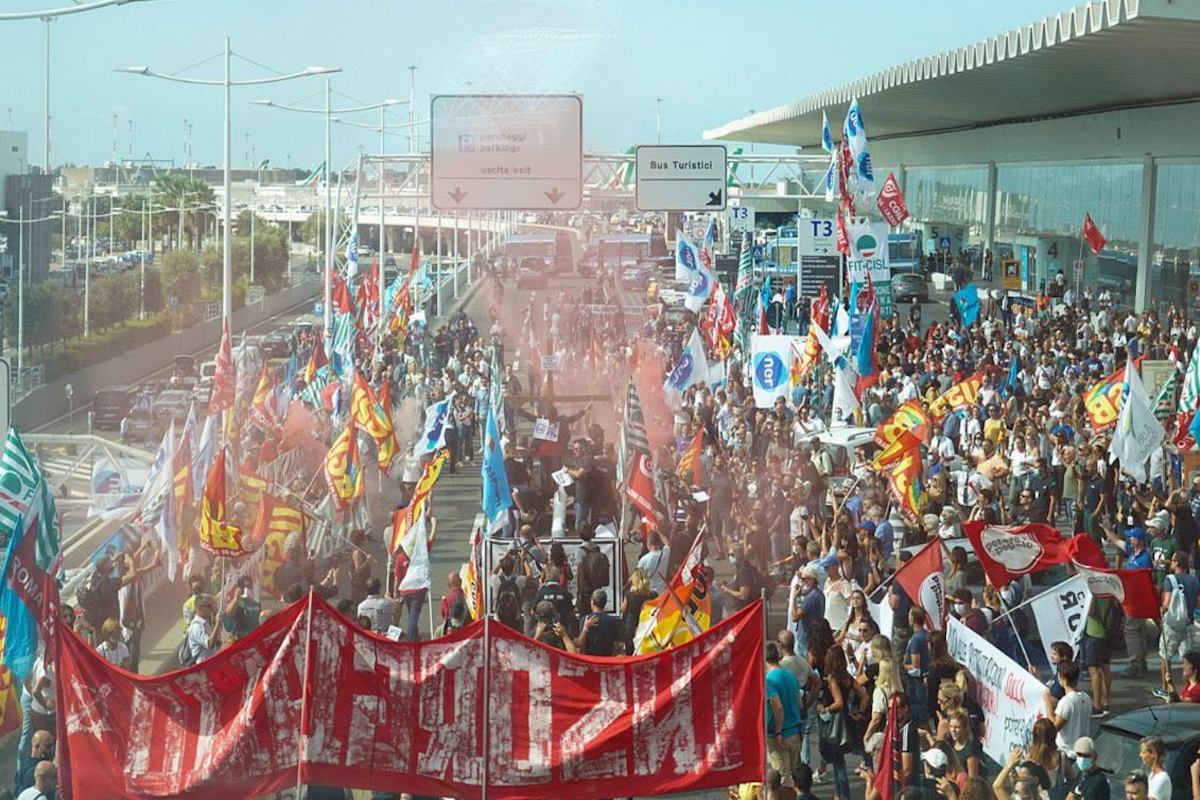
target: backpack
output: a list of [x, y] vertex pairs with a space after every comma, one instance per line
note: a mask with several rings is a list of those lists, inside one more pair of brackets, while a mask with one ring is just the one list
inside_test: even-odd
[[497, 619], [503, 624], [517, 631], [521, 631], [521, 604], [520, 593], [515, 578], [507, 577], [502, 580], [498, 589], [495, 602], [495, 611]]
[[189, 633], [185, 631], [183, 638], [176, 652], [176, 658], [180, 668], [190, 667], [196, 663], [195, 655], [189, 643]]
[[585, 553], [580, 566], [579, 585], [580, 596], [586, 595], [589, 601], [591, 591], [608, 586], [610, 575], [610, 563], [608, 557], [597, 549], [588, 548]]
[[1166, 611], [1163, 616], [1163, 623], [1173, 629], [1186, 628], [1190, 622], [1187, 605], [1187, 601], [1184, 590], [1177, 577], [1173, 575], [1167, 575], [1166, 580], [1171, 582], [1172, 594]]
[[76, 594], [76, 604], [81, 607], [84, 620], [91, 627], [98, 630], [104, 621], [98, 617], [102, 614], [101, 605], [101, 597], [99, 589], [97, 575], [93, 574]]

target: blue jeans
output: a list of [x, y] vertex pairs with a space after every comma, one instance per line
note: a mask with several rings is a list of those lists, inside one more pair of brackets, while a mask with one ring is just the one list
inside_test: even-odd
[[834, 775], [834, 787], [839, 800], [850, 800], [851, 796], [845, 754], [839, 752], [828, 758], [828, 763], [832, 766]]
[[584, 527], [588, 521], [590, 516], [590, 502], [585, 500], [576, 499], [575, 506], [575, 528], [578, 530]]
[[402, 601], [405, 613], [404, 640], [412, 642], [418, 641], [420, 622], [420, 617], [426, 598], [426, 593], [422, 591], [417, 593], [403, 595]]

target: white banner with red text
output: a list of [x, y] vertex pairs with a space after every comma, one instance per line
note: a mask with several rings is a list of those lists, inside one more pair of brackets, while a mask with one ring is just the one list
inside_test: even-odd
[[984, 714], [984, 731], [980, 741], [984, 752], [998, 763], [1005, 763], [1013, 747], [1027, 747], [1034, 722], [1045, 715], [1044, 700], [1045, 685], [998, 649], [958, 620], [950, 616], [947, 621], [946, 640], [950, 656], [965, 667], [975, 679], [974, 688], [976, 699]]
[[134, 676], [112, 667], [71, 632], [62, 632], [57, 676], [59, 752], [68, 799], [253, 797], [303, 783], [478, 799], [486, 781], [488, 798], [592, 798], [691, 791], [760, 779], [764, 753], [762, 608], [758, 603], [684, 645], [653, 656], [611, 659], [572, 655], [537, 643], [495, 622], [477, 622], [439, 640], [400, 644], [355, 627], [320, 599], [306, 599], [269, 618], [258, 631], [198, 665], [161, 676]]

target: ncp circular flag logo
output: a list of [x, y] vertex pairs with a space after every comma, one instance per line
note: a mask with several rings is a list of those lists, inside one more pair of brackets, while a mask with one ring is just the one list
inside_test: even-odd
[[697, 271], [697, 267], [692, 249], [688, 247], [686, 243], [681, 240], [677, 246], [677, 258], [687, 270]]
[[755, 379], [759, 386], [768, 391], [774, 390], [779, 387], [788, 375], [782, 360], [777, 353], [773, 352], [760, 353], [755, 357], [754, 372]]
[[878, 249], [878, 243], [875, 237], [869, 232], [858, 237], [855, 242], [855, 248], [860, 257], [867, 258], [873, 257], [876, 253]]
[[685, 351], [670, 376], [669, 383], [673, 386], [681, 389], [687, 386], [694, 371], [694, 362], [693, 357], [690, 351]]

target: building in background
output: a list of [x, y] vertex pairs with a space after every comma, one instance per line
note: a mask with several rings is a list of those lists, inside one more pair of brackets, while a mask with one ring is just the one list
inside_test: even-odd
[[[853, 82], [707, 130], [704, 138], [789, 145], [819, 153], [822, 112], [837, 129], [853, 97], [860, 99], [878, 186], [890, 171], [896, 173], [912, 216], [905, 225], [919, 231], [926, 251], [948, 244], [953, 251], [992, 249], [998, 269], [1003, 259], [1015, 261], [1025, 290], [1034, 291], [1060, 271], [1069, 282], [1105, 286], [1140, 309], [1175, 302], [1200, 311], [1200, 136], [1200, 65], [1195, 44], [1200, 38], [1200, 4], [1158, 0], [1106, 0], [1086, 4], [972, 45], [905, 63]], [[1091, 214], [1108, 241], [1098, 256], [1081, 244], [1084, 212]]]

